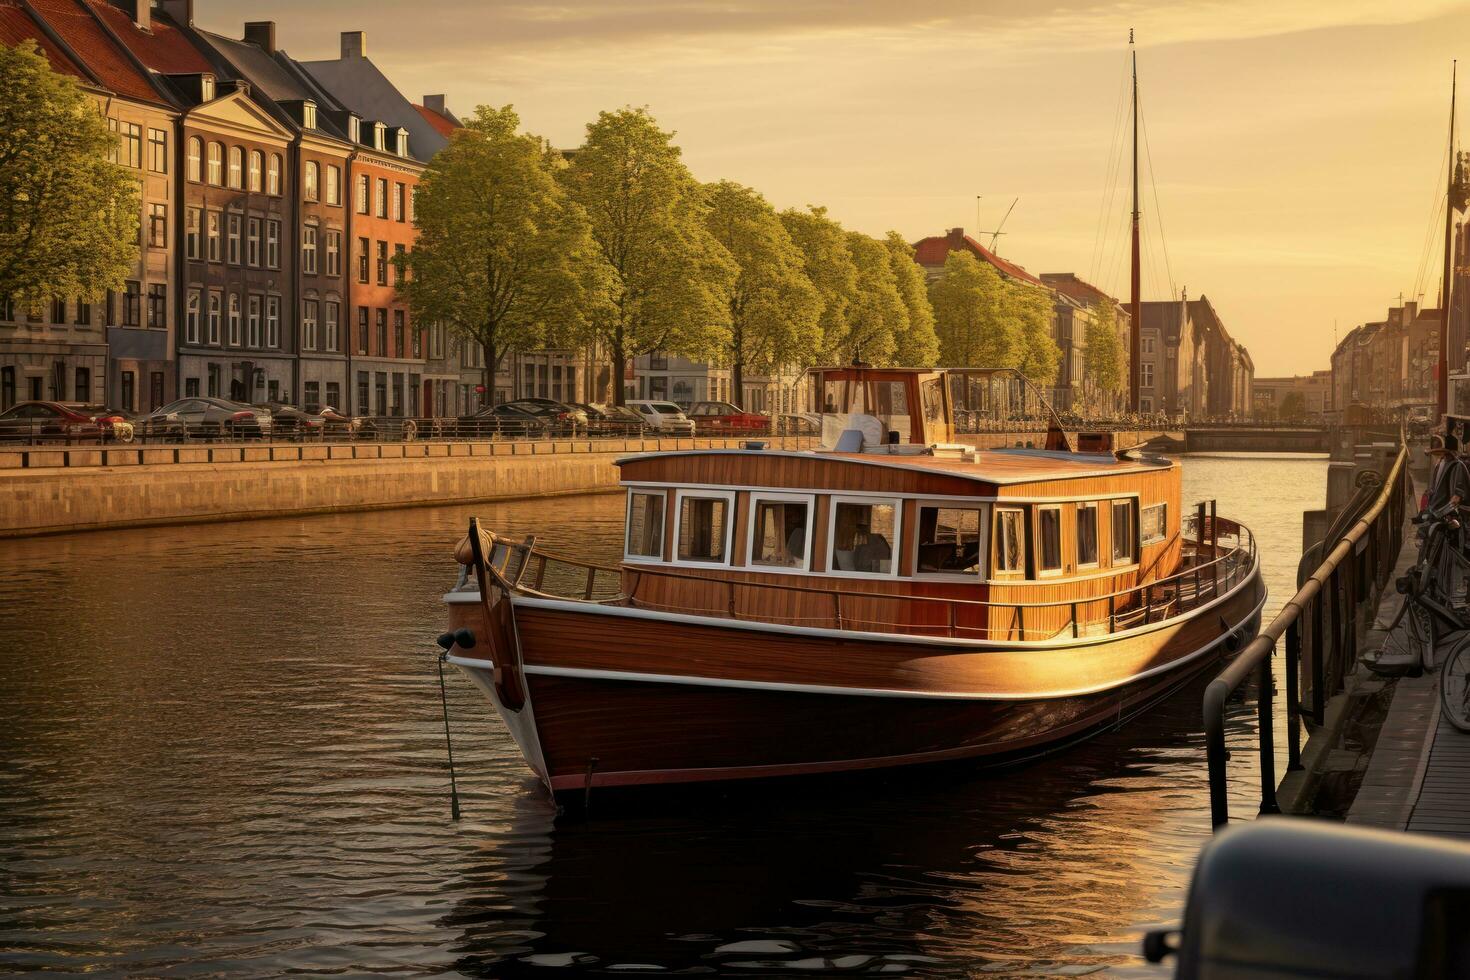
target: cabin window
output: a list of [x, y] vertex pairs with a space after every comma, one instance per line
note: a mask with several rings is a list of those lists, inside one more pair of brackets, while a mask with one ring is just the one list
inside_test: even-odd
[[904, 381], [885, 381], [873, 383], [874, 403], [871, 413], [881, 421], [884, 428], [883, 443], [888, 443], [888, 432], [897, 432], [899, 443], [907, 443], [911, 441], [911, 424], [908, 401], [908, 387]]
[[1025, 573], [1025, 555], [1024, 514], [1023, 510], [997, 508], [995, 512], [994, 555], [993, 564], [997, 573], [1008, 574]]
[[830, 570], [838, 572], [877, 575], [892, 575], [896, 570], [894, 551], [898, 533], [898, 504], [891, 501], [878, 502], [865, 500], [835, 498], [832, 505]]
[[1096, 503], [1082, 503], [1077, 505], [1076, 518], [1077, 554], [1077, 565], [1081, 568], [1097, 566], [1099, 562], [1098, 555], [1098, 507]]
[[1135, 500], [1119, 500], [1112, 503], [1111, 524], [1112, 560], [1114, 565], [1125, 565], [1134, 563], [1137, 559], [1136, 553]]
[[629, 508], [627, 520], [627, 537], [626, 554], [631, 557], [645, 557], [659, 559], [663, 558], [663, 538], [665, 495], [661, 492], [648, 492], [634, 491], [629, 494]]
[[915, 567], [918, 573], [978, 574], [981, 570], [981, 512], [979, 508], [960, 508], [921, 506], [918, 511], [917, 549]]
[[806, 569], [809, 565], [811, 501], [805, 497], [782, 497], [752, 495], [753, 518], [750, 531], [749, 564], [753, 566], [793, 569]]
[[926, 424], [926, 433], [932, 433], [944, 423], [944, 395], [942, 378], [931, 378], [920, 383], [920, 392], [923, 411]]
[[728, 560], [728, 547], [733, 494], [681, 493], [679, 503], [679, 530], [677, 556], [678, 561], [725, 564]]
[[1165, 539], [1167, 535], [1166, 504], [1158, 503], [1142, 509], [1140, 521], [1142, 544], [1146, 545], [1156, 543]]
[[1062, 510], [1060, 506], [1045, 506], [1037, 508], [1037, 566], [1039, 574], [1054, 574], [1060, 572], [1062, 567], [1061, 538], [1062, 534], [1061, 523]]

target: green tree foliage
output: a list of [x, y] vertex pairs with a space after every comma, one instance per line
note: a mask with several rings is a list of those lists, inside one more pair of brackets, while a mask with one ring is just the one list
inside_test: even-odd
[[399, 286], [417, 322], [441, 322], [484, 349], [486, 390], [492, 390], [494, 373], [508, 352], [542, 347], [575, 336], [600, 284], [587, 216], [554, 178], [557, 159], [539, 138], [518, 132], [520, 121], [513, 108], [481, 106], [427, 167], [418, 188], [415, 211], [417, 237], [414, 249], [402, 261], [409, 269]]
[[[738, 271], [727, 250], [709, 232], [701, 189], [684, 164], [669, 132], [662, 131], [645, 108], [627, 108], [602, 114], [587, 127], [587, 140], [562, 175], [573, 198], [585, 209], [592, 223], [592, 235], [608, 273], [603, 302], [596, 305], [589, 319], [594, 332], [607, 344], [615, 378], [621, 378], [625, 359], [661, 350], [694, 358], [719, 359], [729, 347], [730, 296]], [[613, 383], [613, 398], [621, 405], [624, 395], [621, 381]]]
[[848, 332], [837, 352], [844, 363], [859, 360], [876, 365], [894, 364], [897, 349], [897, 338], [908, 331], [908, 314], [899, 290], [886, 245], [881, 241], [857, 232], [847, 232], [847, 247], [857, 273], [856, 288], [847, 306]]
[[1021, 340], [1021, 360], [1018, 368], [1031, 382], [1041, 387], [1051, 386], [1056, 383], [1062, 352], [1052, 336], [1052, 323], [1054, 315], [1052, 295], [1049, 290], [1020, 283], [1006, 283], [1008, 313], [1019, 319]]
[[929, 297], [934, 313], [941, 360], [948, 367], [1019, 367], [1024, 359], [1021, 321], [1007, 310], [1007, 285], [993, 267], [967, 252], [951, 252], [947, 257], [942, 275], [929, 284]]
[[929, 299], [923, 270], [914, 260], [914, 250], [898, 232], [890, 231], [884, 240], [900, 297], [907, 312], [907, 326], [895, 336], [895, 363], [902, 366], [931, 367], [936, 364], [939, 353], [939, 343], [935, 328], [935, 315]]
[[117, 143], [96, 103], [72, 78], [55, 73], [34, 41], [26, 41], [15, 47], [0, 44], [0, 294], [29, 305], [65, 295], [97, 300], [108, 290], [120, 290], [137, 261], [140, 199], [138, 182], [127, 170], [107, 158]]
[[727, 180], [705, 187], [707, 229], [732, 257], [739, 271], [729, 295], [730, 359], [734, 396], [741, 399], [746, 368], [767, 372], [782, 364], [813, 364], [821, 342], [821, 300], [804, 271], [804, 257], [769, 203], [758, 192]]
[[858, 271], [848, 247], [846, 233], [838, 223], [827, 217], [825, 208], [813, 206], [804, 211], [792, 209], [781, 212], [779, 217], [803, 257], [804, 270], [817, 292], [821, 305], [820, 319], [821, 340], [818, 360], [838, 364], [850, 333], [849, 309], [858, 291]]
[[1092, 317], [1085, 330], [1084, 381], [1095, 395], [1106, 395], [1123, 392], [1126, 388], [1125, 365], [1126, 357], [1118, 334], [1115, 307], [1110, 303], [1102, 303], [1092, 308]]
[[1278, 412], [1278, 418], [1285, 420], [1298, 420], [1304, 418], [1306, 414], [1306, 404], [1304, 396], [1299, 392], [1289, 392], [1282, 400]]

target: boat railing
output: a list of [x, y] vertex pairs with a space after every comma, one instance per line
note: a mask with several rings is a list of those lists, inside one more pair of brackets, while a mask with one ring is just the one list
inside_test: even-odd
[[621, 590], [621, 570], [618, 566], [596, 563], [543, 550], [537, 547], [535, 535], [519, 540], [485, 530], [490, 546], [485, 566], [508, 590], [537, 597], [563, 599], [571, 598], [602, 603], [616, 603], [626, 599]]
[[[1368, 469], [1359, 474], [1357, 492], [1346, 508], [1360, 515], [1337, 540], [1323, 543], [1325, 556], [1275, 617], [1205, 689], [1203, 708], [1212, 825], [1218, 829], [1229, 822], [1225, 705], [1250, 678], [1257, 680], [1257, 738], [1260, 785], [1260, 814], [1277, 813], [1273, 659], [1284, 637], [1287, 770], [1301, 770], [1301, 730], [1304, 711], [1318, 726], [1325, 722], [1327, 701], [1339, 691], [1357, 659], [1361, 608], [1376, 588], [1381, 589], [1388, 583], [1403, 542], [1403, 527], [1411, 494], [1407, 447], [1400, 432], [1400, 450], [1385, 476]], [[1304, 704], [1299, 693], [1304, 679], [1309, 683], [1310, 700]]]

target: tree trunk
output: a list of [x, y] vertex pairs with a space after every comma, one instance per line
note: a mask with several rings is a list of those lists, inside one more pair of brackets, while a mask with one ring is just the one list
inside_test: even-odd
[[744, 358], [743, 343], [743, 331], [737, 322], [732, 331], [732, 367], [731, 376], [732, 382], [731, 401], [743, 411], [743, 362]]
[[614, 331], [611, 348], [612, 372], [612, 404], [622, 407], [625, 403], [624, 375], [625, 361], [624, 329], [620, 321]]

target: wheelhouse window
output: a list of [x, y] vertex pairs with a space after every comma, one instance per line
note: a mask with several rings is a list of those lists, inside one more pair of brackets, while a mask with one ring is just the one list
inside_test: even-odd
[[795, 569], [805, 569], [809, 566], [810, 550], [810, 523], [812, 510], [810, 498], [793, 496], [752, 495], [752, 516], [749, 565], [756, 566]]
[[1079, 503], [1076, 509], [1077, 563], [1079, 568], [1094, 567], [1098, 566], [1098, 507], [1096, 503]]
[[980, 508], [957, 508], [920, 505], [918, 512], [917, 547], [915, 569], [919, 574], [963, 574], [978, 575], [982, 569], [981, 546], [981, 527], [982, 517]]
[[629, 506], [627, 524], [626, 554], [631, 557], [643, 557], [659, 559], [663, 558], [663, 537], [665, 496], [663, 492], [634, 491], [629, 494]]
[[1142, 509], [1140, 521], [1141, 540], [1144, 545], [1152, 544], [1164, 540], [1167, 536], [1166, 503], [1157, 503]]
[[1062, 551], [1061, 547], [1062, 529], [1061, 525], [1062, 509], [1060, 505], [1037, 507], [1037, 574], [1056, 574], [1062, 570]]
[[679, 526], [677, 556], [679, 561], [724, 564], [728, 562], [730, 521], [734, 494], [681, 493], [679, 499]]
[[1112, 502], [1111, 519], [1111, 552], [1113, 565], [1126, 565], [1137, 561], [1136, 539], [1136, 500], [1120, 500]]
[[894, 546], [898, 539], [898, 504], [892, 501], [864, 501], [837, 498], [833, 500], [830, 538], [831, 544], [830, 571], [877, 575], [891, 575], [895, 573]]
[[1024, 574], [1026, 565], [1024, 522], [1024, 511], [1017, 508], [996, 508], [994, 516], [994, 546], [993, 567], [998, 574]]

